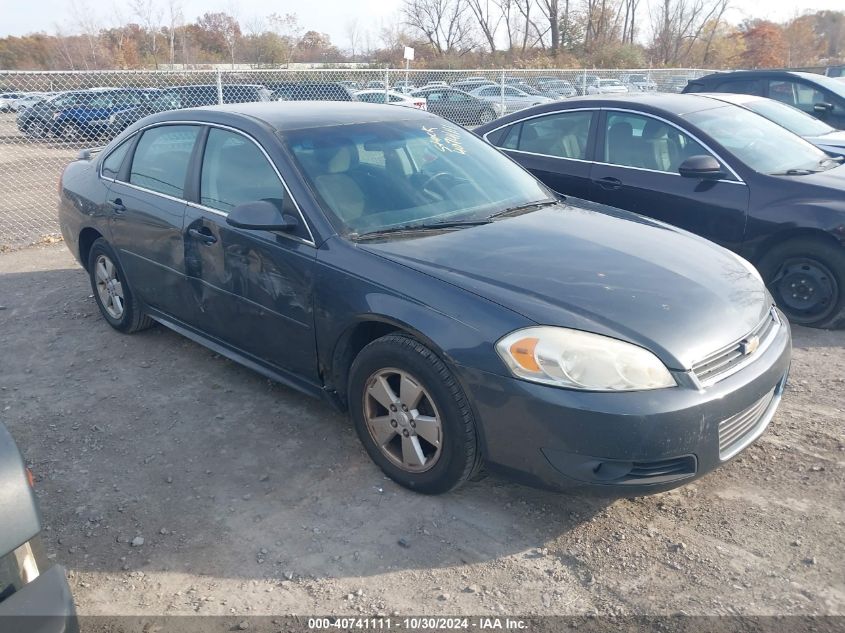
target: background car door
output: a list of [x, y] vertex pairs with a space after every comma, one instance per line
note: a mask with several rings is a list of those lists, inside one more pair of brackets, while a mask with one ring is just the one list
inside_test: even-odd
[[591, 170], [591, 192], [590, 199], [668, 222], [735, 250], [739, 249], [743, 240], [748, 202], [748, 190], [745, 184], [735, 180], [705, 180], [679, 176], [678, 167], [689, 156], [712, 154], [689, 135], [663, 120], [651, 116], [623, 111], [603, 110], [596, 145], [596, 161]]
[[[826, 90], [799, 79], [792, 79], [788, 80], [768, 80], [768, 97], [786, 103], [822, 120], [834, 127], [845, 130], [845, 99]], [[816, 109], [822, 106], [830, 106], [825, 110]]]
[[[237, 132], [216, 128], [209, 128], [200, 173], [198, 204], [189, 204], [184, 234], [184, 247], [190, 290], [188, 299], [196, 306], [196, 326], [205, 333], [263, 363], [314, 381], [317, 377], [312, 307], [312, 279], [316, 250], [299, 211], [265, 154], [253, 140]], [[302, 221], [297, 231], [291, 234], [235, 228], [226, 223], [227, 213], [241, 203], [268, 200]]]
[[562, 194], [585, 198], [589, 197], [591, 188], [589, 155], [591, 156], [595, 133], [594, 121], [598, 114], [598, 110], [572, 110], [531, 118], [512, 124], [498, 137], [497, 145], [552, 189]]
[[200, 131], [198, 126], [181, 124], [152, 127], [143, 132], [134, 149], [134, 155], [130, 156], [109, 188], [106, 204], [113, 209], [110, 224], [113, 244], [134, 291], [144, 303], [181, 320], [190, 320], [190, 306], [184, 301], [185, 279], [184, 251], [182, 243], [182, 232], [185, 210], [184, 189], [193, 150]]

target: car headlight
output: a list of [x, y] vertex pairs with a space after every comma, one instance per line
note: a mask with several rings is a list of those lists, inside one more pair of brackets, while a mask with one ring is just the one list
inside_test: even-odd
[[529, 381], [573, 389], [593, 391], [629, 391], [657, 389], [676, 386], [676, 382], [666, 367], [654, 354], [638, 346], [598, 334], [558, 327], [538, 326], [518, 330], [502, 338], [496, 345], [497, 352], [515, 376]]

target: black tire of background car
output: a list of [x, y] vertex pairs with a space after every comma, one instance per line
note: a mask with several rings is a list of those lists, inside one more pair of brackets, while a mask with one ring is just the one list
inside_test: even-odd
[[[454, 489], [474, 476], [482, 464], [473, 412], [461, 387], [450, 370], [434, 352], [411, 337], [401, 334], [390, 334], [371, 342], [357, 356], [350, 371], [349, 384], [349, 409], [351, 418], [361, 442], [373, 461], [392, 479], [406, 488], [425, 494], [441, 494]], [[419, 379], [433, 399], [440, 414], [443, 428], [443, 438], [440, 458], [430, 470], [418, 473], [408, 472], [391, 463], [382, 453], [368, 432], [363, 409], [363, 401], [369, 377], [379, 370], [391, 367], [407, 371]]]
[[[773, 247], [759, 262], [758, 269], [779, 306], [792, 323], [817, 328], [836, 328], [845, 326], [845, 248], [831, 244], [825, 241], [808, 237], [802, 237], [783, 242]], [[834, 295], [828, 309], [817, 315], [807, 315], [790, 309], [783, 299], [776, 283], [785, 262], [800, 259], [819, 264], [830, 272]]]
[[[114, 329], [124, 333], [129, 334], [149, 328], [155, 324], [153, 320], [141, 312], [138, 306], [122, 268], [112, 248], [104, 238], [98, 238], [91, 247], [88, 260], [88, 269], [93, 295], [103, 317]], [[102, 303], [97, 288], [95, 274], [95, 261], [100, 254], [107, 256], [113, 263], [116, 268], [118, 279], [121, 283], [124, 299], [124, 309], [122, 318], [118, 320], [109, 315]]]
[[61, 136], [63, 140], [74, 141], [82, 140], [85, 136], [85, 135], [81, 127], [75, 121], [70, 121], [63, 126], [60, 136]]

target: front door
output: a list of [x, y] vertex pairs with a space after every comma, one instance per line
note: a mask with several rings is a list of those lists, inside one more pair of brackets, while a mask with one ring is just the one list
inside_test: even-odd
[[[260, 363], [288, 372], [311, 382], [317, 382], [316, 347], [313, 325], [313, 278], [316, 252], [303, 219], [266, 155], [252, 139], [233, 131], [211, 127], [205, 145], [200, 177], [199, 204], [188, 204], [183, 237], [186, 267], [189, 278], [189, 299], [195, 307], [197, 327], [206, 334]], [[226, 215], [239, 204], [266, 199], [302, 221], [300, 227], [291, 234], [234, 228], [226, 222]]]
[[590, 199], [664, 221], [704, 237], [735, 251], [739, 250], [743, 242], [748, 204], [748, 188], [744, 183], [729, 175], [719, 181], [682, 177], [677, 169], [683, 161], [691, 156], [712, 154], [691, 136], [668, 122], [647, 115], [629, 112], [607, 110], [602, 112], [596, 148], [596, 161], [591, 170], [591, 190]]

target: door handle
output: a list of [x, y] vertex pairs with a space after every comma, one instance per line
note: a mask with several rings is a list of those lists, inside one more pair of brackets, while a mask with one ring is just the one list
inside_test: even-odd
[[109, 203], [113, 210], [117, 213], [122, 213], [126, 211], [126, 207], [122, 202], [121, 198], [116, 198], [116, 199], [109, 201]]
[[200, 229], [192, 228], [188, 230], [188, 235], [192, 238], [197, 240], [207, 245], [213, 244], [217, 242], [217, 238], [206, 229], [202, 230]]
[[595, 182], [602, 188], [606, 190], [614, 190], [619, 189], [622, 185], [622, 181], [616, 178], [612, 177], [604, 177]]

